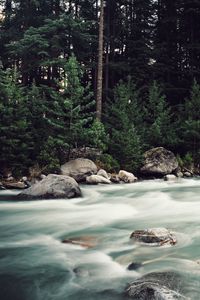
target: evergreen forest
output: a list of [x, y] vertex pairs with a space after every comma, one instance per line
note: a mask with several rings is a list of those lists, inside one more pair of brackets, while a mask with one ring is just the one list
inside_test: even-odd
[[102, 153], [100, 159], [110, 172], [121, 168], [136, 172], [140, 167], [144, 152], [150, 148], [162, 146], [174, 152], [180, 163], [198, 165], [200, 158], [200, 0], [68, 0], [0, 0], [0, 168], [11, 168], [16, 175], [25, 174], [30, 167], [37, 165], [45, 172], [59, 172], [59, 166], [69, 158], [71, 150], [75, 148], [88, 147], [100, 149]]

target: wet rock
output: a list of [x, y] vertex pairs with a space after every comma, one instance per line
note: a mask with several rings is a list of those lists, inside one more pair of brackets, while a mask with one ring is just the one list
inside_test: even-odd
[[128, 270], [133, 271], [139, 269], [141, 266], [142, 268], [142, 263], [136, 263], [138, 262], [134, 263], [134, 262], [130, 264], [129, 264], [127, 268]]
[[21, 179], [22, 183], [23, 182], [29, 181], [28, 180], [27, 176], [23, 176]]
[[11, 182], [15, 180], [16, 179], [12, 176], [6, 178], [6, 182]]
[[72, 177], [78, 182], [84, 182], [86, 179], [86, 177], [95, 174], [97, 174], [97, 167], [94, 162], [88, 159], [82, 158], [78, 158], [74, 160], [72, 160], [70, 161], [61, 166], [61, 172], [64, 176], [65, 175]]
[[29, 188], [18, 195], [19, 200], [20, 199], [46, 199], [67, 198], [72, 198], [81, 196], [81, 191], [79, 187], [77, 182], [72, 178], [68, 176], [60, 175], [49, 174], [47, 177], [33, 185]]
[[154, 176], [158, 177], [170, 174], [178, 168], [178, 162], [174, 154], [170, 151], [162, 147], [159, 147], [151, 149], [144, 154], [145, 160], [144, 165], [141, 169], [141, 173], [150, 176]]
[[63, 240], [62, 243], [69, 244], [71, 244], [81, 246], [85, 248], [92, 248], [96, 246], [96, 238], [89, 236], [84, 236], [82, 237], [74, 237], [66, 239]]
[[137, 177], [133, 176], [135, 175], [131, 173], [123, 170], [120, 170], [119, 173], [119, 179], [126, 183], [132, 183], [136, 181], [137, 181]]
[[110, 180], [102, 176], [98, 175], [92, 175], [87, 177], [86, 178], [86, 182], [90, 184], [110, 184], [111, 182]]
[[41, 174], [40, 177], [41, 181], [42, 180], [46, 178], [46, 175], [45, 174]]
[[21, 182], [11, 182], [7, 181], [3, 183], [3, 186], [7, 189], [26, 189], [27, 187], [26, 183], [24, 182], [19, 181]]
[[165, 181], [177, 181], [177, 177], [176, 176], [172, 174], [167, 174], [169, 175], [165, 175], [164, 178]]
[[189, 178], [193, 176], [192, 173], [191, 173], [188, 171], [187, 171], [183, 173], [183, 176], [187, 178]]
[[120, 183], [120, 179], [118, 175], [116, 174], [111, 174], [111, 176], [110, 181], [114, 183]]
[[73, 269], [73, 270], [77, 277], [88, 277], [89, 275], [89, 271], [86, 269], [81, 267], [77, 267]]
[[180, 289], [183, 284], [182, 279], [179, 275], [173, 272], [159, 272], [157, 273], [151, 273], [144, 276], [140, 278], [129, 284], [129, 285], [125, 290], [125, 294], [131, 298], [137, 300], [161, 300], [186, 299], [181, 293]]
[[0, 190], [5, 190], [5, 188], [2, 183], [1, 181], [0, 183]]
[[110, 179], [110, 177], [107, 172], [103, 169], [100, 169], [97, 173], [97, 175], [101, 176], [107, 179]]
[[135, 231], [131, 234], [130, 239], [135, 240], [135, 241], [147, 244], [159, 246], [166, 245], [175, 245], [177, 242], [177, 240], [174, 234], [171, 233], [168, 229], [162, 228], [151, 228], [153, 229], [137, 230]]
[[176, 174], [176, 175], [178, 178], [182, 178], [183, 177], [183, 173], [180, 171], [179, 170]]

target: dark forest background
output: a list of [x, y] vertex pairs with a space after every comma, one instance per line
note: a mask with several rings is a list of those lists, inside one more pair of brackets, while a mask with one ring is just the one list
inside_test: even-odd
[[98, 56], [100, 0], [74, 0], [69, 1], [53, 0], [6, 0], [0, 1], [2, 10], [0, 25], [0, 164], [2, 168], [10, 168], [18, 175], [37, 163], [46, 172], [58, 172], [60, 164], [68, 159], [72, 148], [86, 146], [98, 148], [104, 152], [100, 159], [111, 171], [121, 167], [134, 172], [140, 167], [143, 152], [151, 147], [162, 146], [174, 151], [181, 163], [198, 165], [200, 153], [200, 0], [127, 0], [123, 1], [113, 0], [104, 1], [104, 41], [102, 114], [101, 121], [96, 119], [96, 101]]

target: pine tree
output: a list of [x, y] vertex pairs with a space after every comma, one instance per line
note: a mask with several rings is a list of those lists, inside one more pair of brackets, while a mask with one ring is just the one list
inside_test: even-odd
[[146, 136], [144, 137], [149, 145], [149, 146], [153, 147], [160, 146], [164, 146], [168, 148], [173, 146], [176, 141], [175, 134], [172, 122], [172, 117], [170, 109], [167, 104], [166, 98], [161, 89], [155, 80], [151, 86], [150, 85], [147, 102], [145, 107], [146, 131]]
[[120, 82], [117, 86], [115, 90], [115, 102], [111, 106], [108, 111], [109, 115], [108, 124], [108, 128], [110, 136], [109, 143], [109, 151], [113, 156], [120, 163], [121, 167], [131, 171], [137, 170], [140, 165], [142, 156], [142, 147], [141, 138], [138, 131], [139, 126], [137, 127], [140, 117], [141, 119], [140, 109], [138, 103], [138, 96], [134, 86], [129, 79], [128, 83]]
[[195, 79], [191, 90], [190, 96], [185, 102], [183, 117], [183, 124], [182, 129], [184, 141], [184, 147], [187, 151], [191, 153], [193, 158], [195, 162], [198, 162], [200, 157], [200, 121], [199, 117], [200, 113], [200, 86]]
[[19, 85], [16, 70], [9, 70], [3, 73], [1, 69], [1, 78], [0, 113], [0, 136], [1, 152], [0, 163], [3, 168], [12, 168], [15, 174], [19, 175], [19, 172], [31, 163], [30, 157], [30, 153], [33, 145], [29, 131], [29, 121], [27, 117], [28, 115], [27, 100], [23, 88]]

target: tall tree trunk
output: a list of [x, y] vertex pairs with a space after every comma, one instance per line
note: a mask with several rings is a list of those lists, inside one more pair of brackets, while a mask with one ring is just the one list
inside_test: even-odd
[[98, 51], [98, 65], [97, 84], [96, 103], [96, 116], [97, 120], [101, 121], [102, 113], [102, 98], [103, 80], [103, 38], [104, 20], [104, 0], [101, 0], [100, 5], [100, 11], [99, 30]]

